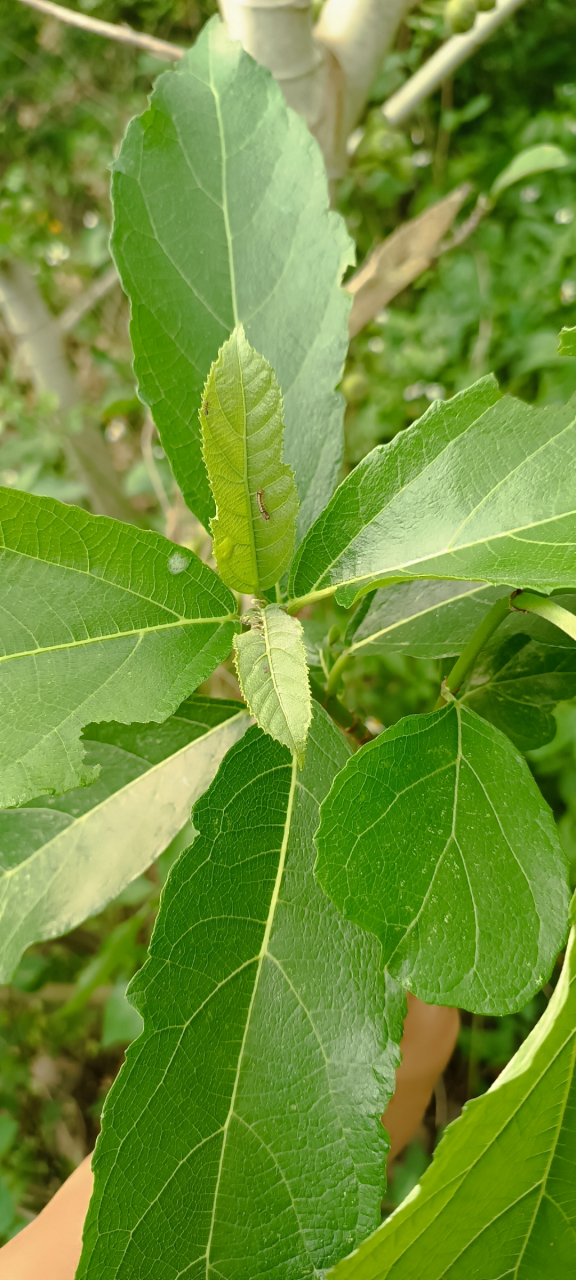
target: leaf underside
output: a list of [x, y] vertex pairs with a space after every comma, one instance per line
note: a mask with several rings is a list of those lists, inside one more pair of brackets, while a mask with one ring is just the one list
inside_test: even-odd
[[236, 601], [229, 589], [195, 555], [152, 533], [51, 500], [3, 488], [0, 493], [0, 691], [3, 734], [0, 752], [0, 808], [20, 804], [41, 794], [58, 794], [93, 781], [96, 772], [85, 763], [80, 734], [85, 724], [107, 720], [134, 722], [163, 721], [229, 653], [235, 628]]
[[166, 886], [147, 962], [129, 990], [146, 1024], [107, 1099], [94, 1162], [95, 1190], [88, 1216], [78, 1280], [172, 1280], [178, 1274], [193, 1280], [304, 1280], [336, 1261], [378, 1223], [387, 1141], [379, 1118], [393, 1087], [404, 1000], [392, 979], [384, 979], [377, 941], [343, 920], [312, 880], [313, 835], [320, 802], [349, 753], [342, 737], [319, 707], [312, 726], [305, 771], [299, 776], [288, 752], [255, 727], [230, 751], [208, 793], [194, 806], [193, 821], [200, 834], [172, 870]]
[[394, 1215], [351, 1257], [330, 1272], [330, 1280], [450, 1280], [565, 1280], [573, 1274], [576, 1246], [576, 940], [573, 933], [562, 974], [545, 1014], [487, 1094], [466, 1104], [463, 1115], [449, 1127], [422, 1182]]
[[292, 570], [291, 593], [296, 597], [336, 587], [338, 601], [346, 606], [372, 584], [415, 578], [439, 578], [528, 587], [544, 592], [576, 586], [576, 514], [574, 496], [576, 460], [576, 396], [564, 407], [535, 408], [507, 396], [501, 399], [491, 376], [444, 402], [435, 402], [415, 426], [401, 433], [388, 445], [379, 446], [345, 479], [299, 549]]
[[282, 460], [283, 433], [282, 398], [274, 373], [267, 361], [249, 346], [241, 325], [223, 346], [206, 382], [200, 412], [204, 457], [217, 509], [217, 517], [211, 521], [215, 556], [223, 582], [237, 591], [259, 595], [278, 582], [288, 567], [293, 554], [298, 502], [293, 472]]
[[111, 723], [88, 726], [83, 738], [88, 766], [99, 770], [96, 782], [56, 797], [43, 797], [21, 808], [0, 811], [0, 982], [8, 982], [25, 948], [35, 942], [64, 934], [100, 910], [159, 856], [188, 820], [192, 803], [208, 787], [226, 751], [246, 730], [249, 720], [241, 704], [193, 696], [165, 723], [122, 725]]
[[131, 333], [141, 398], [150, 405], [167, 454], [188, 505], [207, 528], [215, 509], [202, 456], [198, 413], [203, 385], [218, 351], [235, 326], [243, 323], [249, 343], [273, 366], [284, 397], [286, 459], [295, 473], [300, 503], [300, 535], [323, 508], [337, 482], [343, 442], [343, 398], [336, 391], [347, 349], [350, 298], [340, 287], [342, 272], [353, 260], [353, 249], [340, 216], [329, 211], [327, 180], [321, 151], [300, 117], [286, 107], [282, 91], [271, 76], [227, 36], [224, 24], [214, 17], [176, 68], [157, 79], [148, 112], [131, 123], [113, 172], [114, 225], [112, 251], [132, 307]]
[[312, 709], [305, 650], [302, 637], [302, 626], [298, 619], [289, 616], [279, 607], [271, 604], [263, 608], [255, 608], [247, 615], [251, 623], [250, 631], [234, 637], [235, 661], [240, 687], [250, 709], [262, 729], [295, 754], [301, 767], [304, 761], [307, 736], [312, 714]]
[[552, 816], [522, 758], [506, 737], [471, 711], [455, 703], [429, 715], [409, 717], [382, 734], [350, 760], [325, 801], [317, 840], [316, 878], [346, 917], [376, 933], [382, 943], [385, 963], [394, 976], [425, 1002], [460, 1006], [478, 1013], [501, 1014], [520, 1009], [547, 979], [566, 935], [568, 902], [567, 867]]

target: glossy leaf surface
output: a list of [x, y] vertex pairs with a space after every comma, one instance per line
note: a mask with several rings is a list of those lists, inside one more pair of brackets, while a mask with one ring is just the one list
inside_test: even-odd
[[212, 363], [230, 332], [242, 322], [249, 341], [273, 366], [284, 397], [286, 459], [295, 472], [300, 502], [300, 530], [304, 531], [327, 502], [336, 482], [342, 449], [343, 399], [334, 389], [340, 378], [348, 342], [347, 319], [351, 301], [338, 284], [354, 253], [340, 216], [329, 211], [327, 182], [321, 152], [300, 118], [286, 107], [282, 91], [270, 74], [227, 38], [225, 26], [215, 17], [176, 68], [158, 78], [148, 111], [130, 125], [114, 169], [113, 192], [115, 219], [112, 246], [123, 284], [132, 304], [131, 332], [141, 397], [149, 404], [185, 499], [206, 527], [215, 510], [202, 457], [198, 416], [202, 389]]
[[218, 515], [211, 522], [215, 554], [221, 578], [236, 591], [259, 595], [278, 582], [289, 565], [294, 547], [298, 501], [293, 472], [282, 460], [283, 433], [282, 398], [274, 373], [267, 361], [250, 346], [240, 325], [223, 346], [206, 382], [200, 412], [204, 456]]
[[322, 820], [316, 839], [318, 850], [316, 878], [346, 917], [375, 932], [382, 942], [385, 964], [398, 979], [425, 1002], [456, 1005], [481, 1013], [505, 1013], [522, 1007], [548, 977], [566, 934], [568, 900], [566, 860], [560, 846], [554, 821], [522, 757], [505, 736], [472, 712], [454, 702], [431, 715], [409, 717], [382, 734], [353, 757], [336, 780], [322, 810]]
[[295, 561], [291, 591], [298, 598], [312, 592], [340, 588], [337, 599], [349, 605], [359, 591], [386, 579], [440, 578], [529, 587], [548, 593], [556, 588], [576, 586], [576, 509], [574, 479], [576, 467], [576, 397], [567, 405], [538, 409], [507, 397], [494, 403], [497, 393], [492, 378], [486, 378], [447, 402], [435, 402], [417, 424], [371, 452], [343, 482], [301, 546]]
[[128, 726], [111, 723], [89, 726], [84, 738], [87, 765], [99, 770], [95, 783], [56, 797], [43, 797], [25, 807], [0, 811], [0, 982], [8, 982], [25, 948], [34, 942], [61, 935], [97, 913], [164, 850], [189, 819], [192, 802], [208, 787], [226, 751], [246, 730], [249, 720], [240, 703], [191, 697], [164, 724], [135, 724]]
[[128, 1050], [126, 1062], [107, 1099], [94, 1164], [95, 1190], [87, 1222], [78, 1280], [170, 1280], [179, 1275], [195, 1280], [303, 1280], [335, 1262], [378, 1221], [387, 1141], [379, 1116], [392, 1089], [404, 1000], [392, 979], [384, 979], [377, 940], [344, 921], [312, 879], [313, 836], [320, 802], [349, 754], [342, 737], [320, 708], [315, 711], [304, 772], [299, 774], [287, 750], [253, 727], [228, 755], [210, 789], [194, 808], [193, 819], [200, 835], [174, 866], [165, 888], [147, 963], [131, 985], [130, 996], [144, 1017], [144, 1034]]
[[330, 1273], [330, 1280], [426, 1280], [541, 1280], [567, 1280], [574, 1270], [576, 1230], [576, 944], [573, 932], [562, 974], [545, 1014], [487, 1094], [466, 1104], [463, 1115], [449, 1127], [425, 1176], [397, 1212], [352, 1256]]
[[0, 702], [3, 733], [0, 748], [0, 808], [18, 804], [43, 793], [57, 794], [94, 780], [95, 770], [84, 762], [80, 734], [83, 725], [104, 720], [132, 722], [164, 721], [230, 652], [235, 624], [236, 602], [231, 592], [194, 554], [152, 533], [51, 500], [7, 489], [0, 490]]
[[559, 337], [559, 351], [561, 355], [570, 356], [576, 356], [576, 328], [565, 328], [561, 330]]
[[240, 687], [252, 713], [263, 730], [296, 754], [299, 764], [303, 764], [312, 711], [302, 627], [298, 619], [289, 616], [278, 606], [272, 604], [263, 609], [253, 609], [249, 614], [251, 630], [235, 637], [234, 645], [236, 665]]

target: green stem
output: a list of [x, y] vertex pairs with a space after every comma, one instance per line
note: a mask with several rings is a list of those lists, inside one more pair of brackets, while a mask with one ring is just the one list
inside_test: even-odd
[[287, 613], [291, 615], [296, 614], [307, 605], [315, 603], [336, 593], [339, 583], [317, 591], [312, 591], [305, 595], [296, 599], [287, 601], [285, 608]]
[[576, 641], [576, 616], [559, 605], [554, 599], [538, 596], [529, 592], [522, 591], [512, 599], [512, 608], [524, 612], [532, 612], [547, 620], [563, 631]]
[[[443, 687], [452, 694], [456, 694], [469, 671], [473, 666], [479, 654], [491, 636], [509, 612], [511, 607], [510, 598], [506, 596], [496, 602], [492, 607], [465, 647], [462, 653], [443, 683]], [[447, 701], [441, 693], [436, 705], [436, 710], [445, 706]]]
[[328, 696], [335, 696], [337, 693], [342, 673], [344, 669], [350, 660], [351, 656], [348, 650], [345, 650], [336, 660], [329, 674], [327, 684], [327, 690]]

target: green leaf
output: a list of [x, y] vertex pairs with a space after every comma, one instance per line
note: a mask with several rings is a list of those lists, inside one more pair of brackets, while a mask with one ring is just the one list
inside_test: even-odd
[[576, 327], [572, 328], [568, 328], [564, 327], [561, 331], [559, 337], [559, 353], [564, 356], [576, 356]]
[[300, 775], [288, 752], [255, 727], [230, 751], [209, 791], [195, 806], [193, 818], [200, 835], [174, 866], [166, 885], [146, 965], [128, 989], [146, 1024], [107, 1098], [94, 1162], [95, 1189], [87, 1220], [78, 1280], [219, 1276], [224, 1280], [299, 1280], [317, 1275], [362, 1239], [379, 1218], [387, 1142], [380, 1117], [393, 1088], [404, 999], [392, 979], [384, 978], [377, 941], [343, 920], [312, 879], [313, 837], [320, 803], [349, 754], [343, 738], [322, 710], [316, 707], [304, 772]]
[[132, 1042], [141, 1032], [143, 1028], [143, 1021], [140, 1014], [128, 1001], [125, 994], [127, 985], [126, 980], [121, 980], [115, 984], [113, 990], [104, 1007], [103, 1014], [101, 1047], [104, 1049], [117, 1044], [126, 1045]]
[[2, 740], [0, 750], [0, 808], [21, 803], [43, 793], [60, 793], [93, 780], [98, 772], [84, 764], [79, 732], [86, 723], [112, 719], [126, 723], [165, 720], [231, 651], [236, 603], [231, 591], [194, 554], [151, 531], [144, 531], [55, 501], [8, 489], [0, 489], [0, 676], [2, 683]]
[[494, 198], [507, 188], [531, 175], [541, 172], [562, 168], [569, 164], [569, 158], [560, 147], [550, 144], [541, 144], [527, 148], [518, 154], [504, 170], [496, 178], [491, 189], [491, 194]]
[[[522, 751], [532, 751], [552, 740], [558, 726], [552, 713], [558, 702], [576, 697], [576, 643], [550, 625], [551, 642], [533, 639], [525, 631], [535, 631], [534, 626], [526, 628], [526, 615], [512, 613], [480, 657], [461, 700], [508, 735]], [[555, 597], [565, 605], [568, 598], [576, 609], [576, 597]]]
[[547, 978], [565, 937], [568, 901], [567, 866], [552, 817], [524, 761], [506, 737], [469, 710], [454, 702], [438, 712], [406, 718], [355, 754], [336, 780], [324, 805], [317, 838], [316, 878], [346, 917], [374, 932], [382, 942], [385, 964], [404, 986], [428, 1003], [457, 1005], [481, 1013], [501, 1014], [521, 1008]]
[[217, 509], [217, 517], [211, 521], [215, 555], [221, 577], [234, 590], [258, 595], [278, 582], [289, 565], [293, 554], [298, 501], [293, 472], [282, 461], [283, 434], [282, 397], [273, 371], [267, 361], [255, 351], [246, 340], [243, 329], [240, 325], [221, 349], [206, 381], [200, 413], [204, 457]]
[[390, 444], [376, 447], [343, 482], [303, 542], [295, 558], [290, 589], [299, 600], [311, 593], [329, 594], [339, 587], [337, 600], [346, 606], [371, 585], [413, 578], [439, 578], [531, 587], [546, 592], [576, 585], [576, 520], [573, 477], [576, 466], [576, 396], [564, 407], [537, 408], [507, 397], [494, 403], [498, 393], [493, 380], [487, 377], [447, 402], [435, 402], [415, 426], [398, 434]]
[[333, 390], [340, 379], [348, 342], [349, 297], [339, 286], [344, 268], [353, 261], [353, 249], [340, 216], [329, 211], [327, 180], [320, 150], [300, 117], [286, 107], [282, 91], [270, 74], [227, 38], [225, 26], [215, 17], [177, 67], [158, 78], [148, 112], [131, 123], [114, 169], [113, 192], [115, 216], [112, 250], [132, 308], [131, 331], [140, 395], [149, 404], [184, 497], [206, 528], [215, 509], [202, 456], [198, 413], [203, 385], [219, 349], [236, 325], [243, 324], [250, 344], [273, 366], [284, 397], [286, 459], [295, 473], [300, 503], [300, 532], [305, 531], [326, 503], [337, 481], [342, 449], [343, 398]]
[[251, 627], [250, 631], [234, 637], [234, 648], [238, 678], [242, 692], [252, 713], [263, 730], [295, 754], [301, 767], [305, 756], [307, 736], [311, 720], [312, 708], [302, 627], [298, 619], [288, 616], [279, 606], [271, 604], [263, 608], [255, 608], [246, 615]]
[[350, 652], [371, 654], [402, 653], [423, 659], [451, 657], [460, 654], [496, 600], [506, 594], [505, 589], [476, 582], [454, 582], [438, 580], [415, 581], [391, 585], [377, 591], [367, 612], [354, 634]]
[[426, 1174], [402, 1206], [352, 1256], [331, 1271], [330, 1280], [493, 1280], [503, 1276], [515, 1280], [566, 1280], [573, 1274], [576, 1243], [576, 971], [576, 939], [573, 932], [562, 974], [544, 1015], [486, 1095], [467, 1103], [462, 1116], [448, 1128]]
[[159, 856], [188, 820], [192, 803], [208, 787], [226, 751], [246, 729], [249, 719], [239, 703], [191, 697], [163, 724], [135, 724], [127, 726], [111, 723], [89, 726], [84, 736], [87, 766], [99, 771], [95, 782], [57, 797], [32, 801], [28, 807], [0, 811], [0, 982], [8, 982], [25, 948], [35, 942], [63, 934], [98, 912]]

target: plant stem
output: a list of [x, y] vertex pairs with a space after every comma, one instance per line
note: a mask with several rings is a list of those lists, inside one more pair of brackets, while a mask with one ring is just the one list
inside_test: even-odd
[[341, 675], [344, 669], [352, 656], [348, 650], [345, 650], [336, 660], [328, 675], [327, 690], [328, 696], [336, 696], [340, 681]]
[[[494, 604], [468, 643], [444, 682], [443, 686], [449, 693], [456, 694], [468, 672], [473, 666], [479, 654], [492, 634], [500, 624], [511, 609], [510, 597], [505, 596]], [[436, 710], [446, 705], [447, 701], [441, 693], [436, 704]]]
[[529, 592], [521, 592], [512, 600], [512, 608], [524, 612], [532, 612], [552, 623], [576, 641], [576, 616], [559, 605], [554, 599], [538, 596]]
[[335, 594], [339, 584], [335, 584], [318, 591], [312, 591], [305, 595], [296, 599], [287, 601], [286, 606], [286, 612], [291, 615], [295, 615], [308, 605]]

